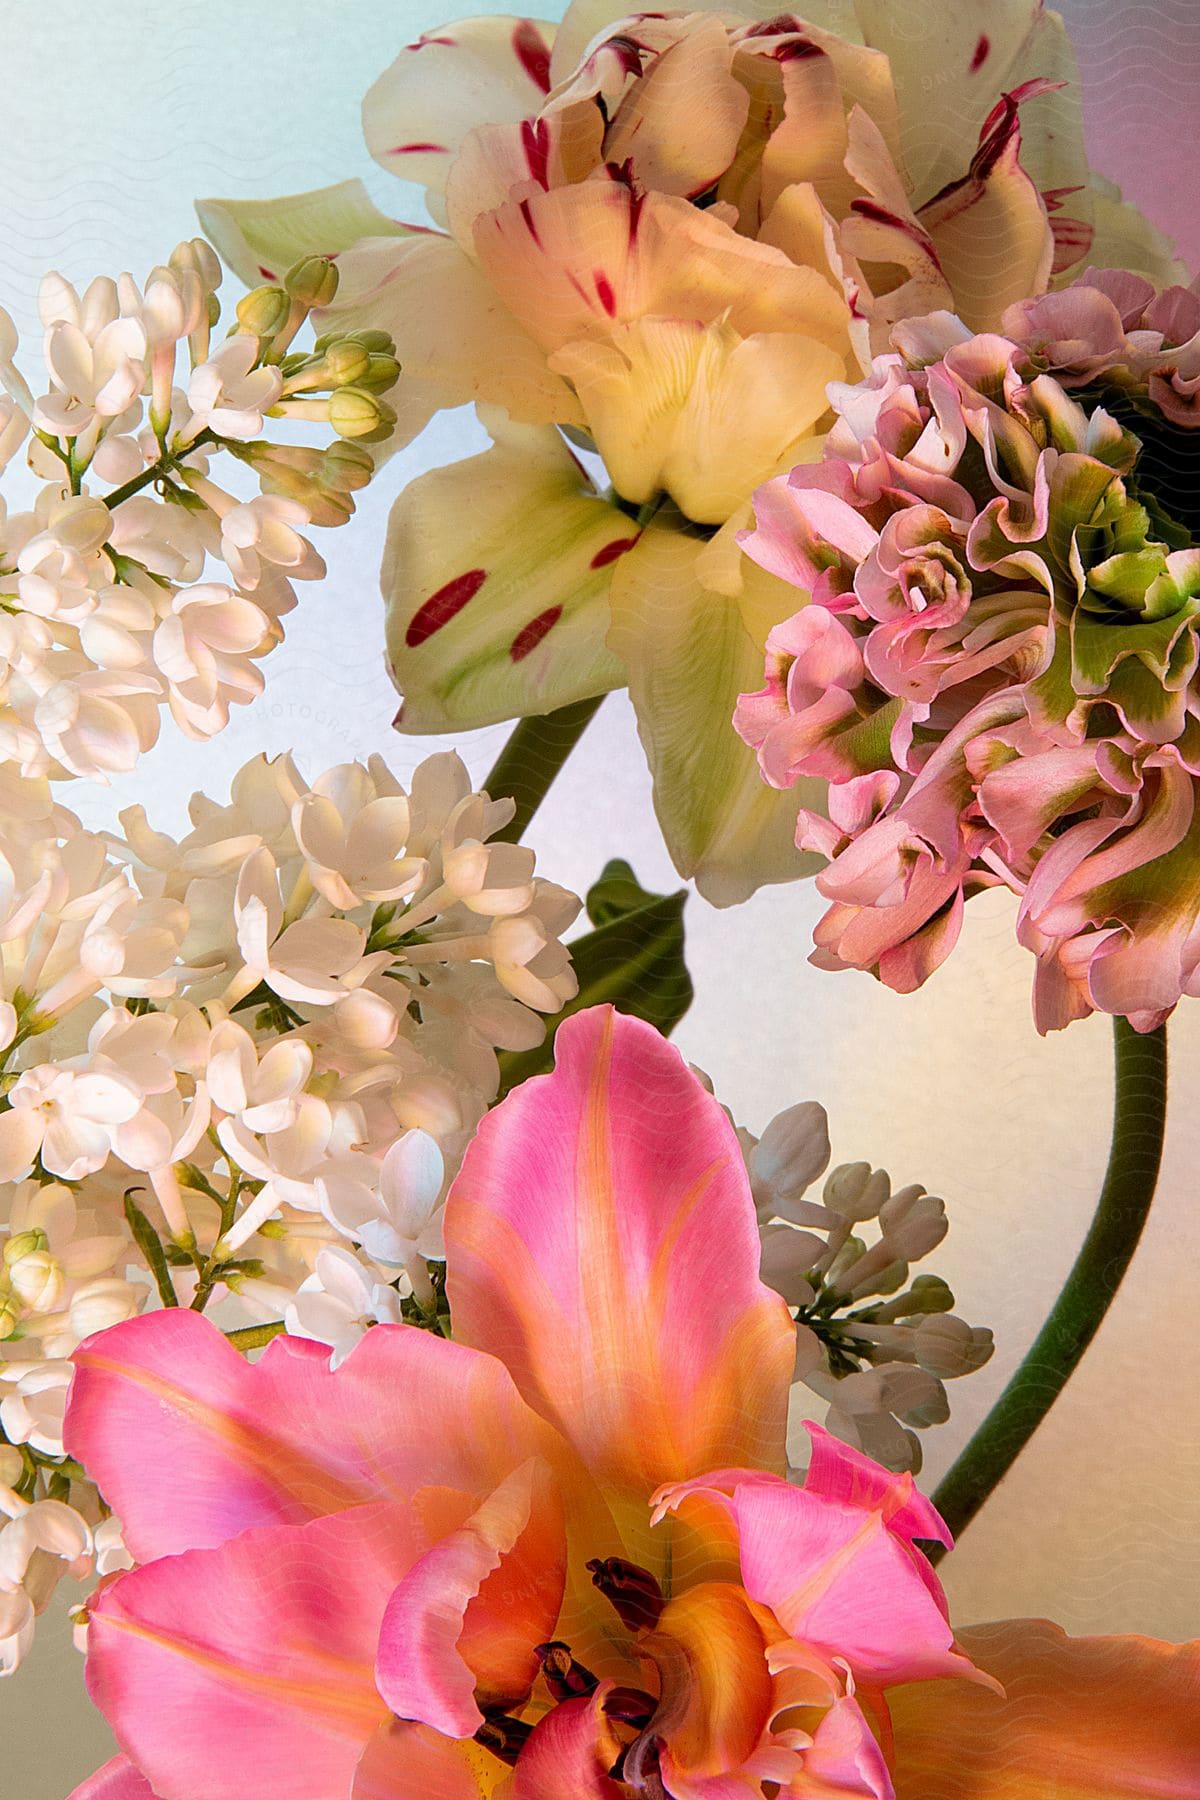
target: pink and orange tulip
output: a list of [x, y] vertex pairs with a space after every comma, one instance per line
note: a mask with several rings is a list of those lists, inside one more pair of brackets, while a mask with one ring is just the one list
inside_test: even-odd
[[812, 1459], [803, 1488], [785, 1478], [784, 1428], [795, 1336], [784, 1303], [759, 1281], [754, 1207], [732, 1126], [672, 1048], [647, 1026], [603, 1008], [578, 1015], [560, 1029], [555, 1073], [527, 1083], [484, 1121], [447, 1203], [445, 1236], [455, 1342], [404, 1326], [375, 1327], [335, 1373], [319, 1345], [280, 1337], [252, 1367], [201, 1317], [177, 1310], [141, 1318], [90, 1339], [78, 1352], [66, 1436], [119, 1513], [139, 1567], [106, 1583], [89, 1608], [88, 1681], [123, 1750], [74, 1800], [241, 1800], [249, 1791], [296, 1800], [730, 1800], [779, 1795], [829, 1800], [1083, 1800], [1083, 1796], [1200, 1796], [1200, 1645], [1176, 1648], [1140, 1639], [1073, 1641], [1043, 1622], [1014, 1621], [956, 1635], [920, 1541], [945, 1537], [940, 1518], [916, 1488], [811, 1427]]

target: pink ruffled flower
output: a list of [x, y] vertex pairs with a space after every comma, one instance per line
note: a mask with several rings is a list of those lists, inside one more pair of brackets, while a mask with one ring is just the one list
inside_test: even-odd
[[1144, 389], [1148, 399], [1168, 420], [1185, 427], [1200, 423], [1200, 277], [1188, 287], [1175, 285], [1160, 291], [1142, 277], [1122, 270], [1089, 268], [1076, 284], [1064, 290], [1017, 303], [1006, 310], [1001, 328], [1065, 386], [1073, 388], [1106, 376], [1135, 394]]
[[[938, 1581], [919, 1546], [946, 1530], [909, 1475], [892, 1475], [815, 1426], [805, 1485], [786, 1480], [784, 1434], [795, 1334], [785, 1302], [761, 1283], [755, 1206], [733, 1126], [674, 1050], [646, 1025], [600, 1007], [563, 1024], [554, 1075], [527, 1082], [484, 1121], [446, 1205], [445, 1236], [455, 1342], [404, 1325], [376, 1325], [335, 1372], [319, 1345], [283, 1336], [251, 1367], [203, 1317], [174, 1309], [115, 1327], [78, 1350], [66, 1437], [119, 1511], [137, 1567], [106, 1582], [89, 1608], [88, 1682], [125, 1752], [76, 1792], [75, 1800], [242, 1800], [248, 1787], [297, 1800], [713, 1800], [728, 1794], [923, 1800], [970, 1754], [975, 1771], [962, 1800], [983, 1800], [1017, 1769], [1029, 1800], [1053, 1794], [1062, 1759], [1104, 1791], [1197, 1797], [1200, 1743], [1178, 1700], [1200, 1667], [1200, 1650], [1113, 1639], [1103, 1674], [1093, 1647], [1024, 1621], [955, 1638]], [[1016, 1709], [989, 1671], [1003, 1664]]]
[[830, 391], [839, 416], [820, 465], [800, 467], [762, 488], [744, 548], [765, 570], [809, 591], [811, 603], [769, 636], [766, 688], [740, 700], [734, 723], [775, 788], [817, 775], [831, 783], [828, 819], [802, 809], [796, 843], [831, 859], [816, 883], [833, 904], [815, 931], [817, 966], [870, 969], [901, 992], [917, 987], [954, 947], [966, 897], [1001, 881], [1023, 896], [1017, 933], [1039, 958], [1034, 1011], [1043, 1031], [1097, 1009], [1123, 1015], [1147, 1031], [1200, 984], [1200, 786], [1200, 519], [1195, 480], [1200, 450], [1185, 372], [1200, 349], [1200, 293], [1180, 288], [1157, 294], [1136, 276], [1091, 270], [1083, 284], [1008, 310], [1005, 335], [972, 335], [945, 312], [902, 325], [864, 383]]

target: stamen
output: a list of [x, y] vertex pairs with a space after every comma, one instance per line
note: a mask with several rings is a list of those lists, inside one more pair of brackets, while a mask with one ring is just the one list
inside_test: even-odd
[[662, 1780], [659, 1763], [662, 1741], [656, 1734], [644, 1733], [629, 1746], [620, 1760], [620, 1779], [633, 1789], [636, 1794], [646, 1796], [646, 1800], [670, 1800]]
[[598, 1590], [610, 1601], [628, 1631], [652, 1630], [657, 1624], [665, 1603], [661, 1588], [655, 1577], [647, 1570], [620, 1558], [592, 1559], [586, 1565]]
[[474, 1740], [511, 1767], [515, 1766], [521, 1752], [532, 1733], [532, 1725], [506, 1715], [495, 1715], [485, 1719], [474, 1735]]
[[542, 1674], [555, 1702], [574, 1697], [587, 1697], [598, 1687], [598, 1678], [573, 1658], [569, 1645], [556, 1639], [535, 1647], [535, 1653], [542, 1662]]
[[657, 1703], [653, 1696], [643, 1690], [631, 1687], [617, 1687], [610, 1690], [603, 1702], [603, 1712], [616, 1722], [628, 1725], [640, 1731], [648, 1724], [656, 1709]]

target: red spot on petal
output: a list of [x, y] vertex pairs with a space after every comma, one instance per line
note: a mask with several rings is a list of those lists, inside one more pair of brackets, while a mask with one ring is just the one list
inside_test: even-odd
[[454, 618], [478, 592], [488, 576], [485, 569], [472, 569], [456, 577], [441, 587], [420, 606], [409, 623], [405, 633], [405, 643], [410, 647], [416, 647], [425, 642]]
[[1059, 214], [1049, 220], [1054, 247], [1052, 274], [1061, 274], [1078, 262], [1090, 251], [1094, 236], [1094, 228], [1088, 223], [1080, 219]]
[[392, 147], [388, 153], [394, 155], [421, 154], [444, 154], [448, 153], [447, 147], [439, 143], [431, 142], [411, 142]]
[[532, 179], [545, 189], [549, 188], [548, 162], [550, 143], [550, 132], [547, 120], [522, 120], [520, 128], [522, 146]]
[[510, 645], [510, 658], [515, 664], [528, 656], [542, 641], [562, 616], [563, 608], [560, 604], [545, 610], [522, 628]]
[[410, 51], [417, 51], [431, 45], [440, 45], [452, 47], [457, 47], [457, 40], [448, 36], [431, 34], [422, 36], [417, 40], [409, 44], [405, 48]]
[[812, 42], [801, 37], [790, 37], [770, 52], [772, 59], [781, 64], [823, 57], [826, 53]]
[[981, 34], [976, 44], [969, 67], [969, 72], [973, 74], [980, 69], [990, 53], [990, 41], [987, 34]]
[[513, 50], [532, 83], [544, 93], [548, 93], [550, 89], [550, 49], [532, 20], [522, 19], [517, 22], [512, 36]]
[[640, 534], [612, 541], [603, 547], [591, 558], [590, 567], [597, 570], [615, 561], [635, 546], [638, 541]]
[[534, 221], [530, 204], [528, 200], [522, 200], [519, 204], [519, 209], [527, 229], [534, 243], [541, 249], [541, 241]]
[[274, 272], [265, 266], [260, 264], [258, 267], [259, 274], [266, 280], [273, 283], [276, 279]]
[[593, 276], [597, 296], [606, 313], [611, 318], [616, 316], [617, 307], [615, 294], [611, 284], [602, 272], [596, 271]]

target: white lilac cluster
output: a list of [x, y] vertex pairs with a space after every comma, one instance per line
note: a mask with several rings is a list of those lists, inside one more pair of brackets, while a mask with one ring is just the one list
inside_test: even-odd
[[[441, 1203], [470, 1135], [499, 1089], [497, 1052], [533, 1049], [577, 984], [560, 937], [579, 911], [577, 897], [535, 876], [532, 850], [492, 838], [510, 821], [514, 803], [475, 792], [458, 756], [441, 753], [420, 764], [406, 793], [380, 758], [335, 768], [308, 784], [288, 757], [254, 759], [237, 774], [227, 806], [194, 796], [190, 830], [180, 841], [154, 830], [140, 806], [122, 813], [120, 836], [90, 832], [53, 799], [48, 785], [0, 771], [0, 1444], [7, 1474], [0, 1483], [0, 1635], [15, 1661], [35, 1610], [58, 1572], [95, 1554], [96, 1497], [62, 1459], [61, 1424], [72, 1351], [84, 1336], [158, 1303], [196, 1307], [232, 1300], [242, 1341], [261, 1341], [282, 1322], [345, 1353], [374, 1319], [405, 1317], [440, 1328]], [[81, 1524], [35, 1507], [72, 1501]]]
[[[282, 618], [295, 604], [294, 581], [319, 578], [325, 566], [303, 529], [344, 523], [374, 466], [365, 444], [386, 433], [394, 415], [380, 397], [399, 373], [387, 334], [366, 331], [319, 338], [310, 351], [291, 349], [312, 308], [333, 298], [338, 274], [327, 258], [306, 258], [283, 281], [243, 297], [228, 336], [214, 343], [221, 267], [206, 242], [182, 243], [139, 287], [129, 274], [94, 279], [81, 294], [57, 273], [46, 276], [40, 294], [46, 386], [37, 393], [16, 366], [17, 333], [10, 317], [0, 309], [0, 471], [29, 438], [28, 464], [42, 485], [30, 511], [9, 514], [0, 500], [0, 760], [29, 776], [106, 778], [131, 768], [157, 737], [163, 708], [192, 739], [208, 739], [226, 725], [231, 705], [245, 704], [262, 690], [258, 661], [282, 638]], [[266, 417], [323, 422], [338, 435], [325, 448], [260, 441]], [[246, 497], [224, 485], [220, 466], [249, 470], [260, 490]]]
[[992, 1355], [992, 1334], [953, 1315], [954, 1296], [943, 1279], [924, 1273], [910, 1282], [910, 1267], [936, 1247], [948, 1231], [944, 1202], [915, 1184], [893, 1191], [888, 1175], [864, 1162], [841, 1164], [828, 1173], [819, 1200], [804, 1197], [829, 1165], [831, 1153], [826, 1114], [820, 1105], [806, 1101], [777, 1114], [760, 1137], [738, 1128], [760, 1223], [763, 1279], [784, 1297], [796, 1320], [796, 1382], [828, 1402], [826, 1425], [835, 1435], [891, 1469], [919, 1471], [922, 1451], [915, 1430], [946, 1421], [949, 1411], [944, 1381], [978, 1370]]

